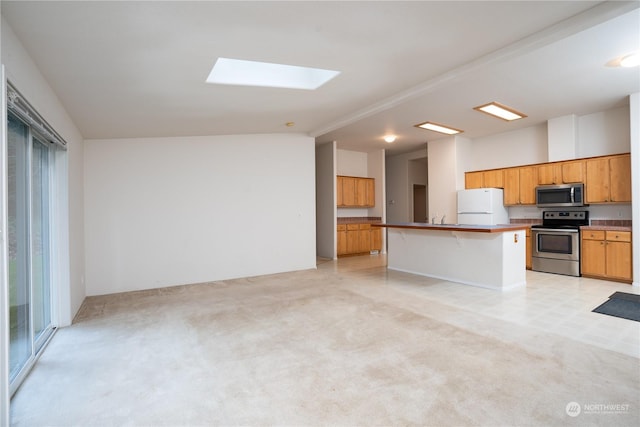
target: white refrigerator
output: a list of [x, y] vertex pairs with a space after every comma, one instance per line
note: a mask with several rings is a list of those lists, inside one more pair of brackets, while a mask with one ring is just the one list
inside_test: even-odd
[[478, 189], [459, 190], [457, 194], [457, 211], [459, 224], [489, 225], [504, 224], [509, 224], [509, 218], [508, 209], [504, 206], [503, 199], [503, 190], [496, 188], [482, 188]]

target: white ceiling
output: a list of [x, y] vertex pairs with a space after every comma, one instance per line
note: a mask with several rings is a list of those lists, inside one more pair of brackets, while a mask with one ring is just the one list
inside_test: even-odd
[[[604, 63], [617, 56], [640, 50], [640, 2], [542, 1], [445, 1], [428, 1], [218, 2], [113, 2], [1, 1], [2, 14], [41, 70], [86, 139], [289, 132], [308, 133], [320, 142], [336, 140], [339, 148], [366, 151], [384, 148], [390, 153], [410, 151], [442, 136], [412, 126], [430, 120], [465, 130], [465, 137], [476, 138], [538, 124], [565, 114], [586, 114], [628, 104], [627, 94], [640, 91], [640, 70], [604, 67]], [[341, 74], [317, 91], [213, 85], [204, 82], [218, 56], [338, 70]], [[509, 123], [473, 111], [471, 107], [492, 101], [502, 102], [527, 114], [528, 118]], [[386, 144], [381, 138], [387, 131], [400, 136], [395, 144]]]

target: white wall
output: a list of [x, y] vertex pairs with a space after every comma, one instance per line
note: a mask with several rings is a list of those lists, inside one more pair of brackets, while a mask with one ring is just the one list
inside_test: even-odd
[[368, 154], [364, 152], [360, 152], [340, 149], [337, 149], [337, 175], [341, 175], [363, 177], [368, 177]]
[[426, 148], [411, 152], [387, 157], [385, 161], [385, 166], [386, 212], [386, 221], [395, 223], [400, 222], [408, 222], [412, 221], [413, 208], [412, 203], [412, 184], [410, 178], [410, 161], [418, 159], [423, 159], [427, 156], [427, 152]]
[[89, 140], [85, 142], [85, 185], [86, 263], [87, 295], [96, 295], [315, 268], [315, 152], [313, 139], [302, 135], [273, 134], [172, 138]]
[[367, 177], [375, 179], [375, 207], [368, 209], [368, 216], [381, 217], [384, 222], [386, 215], [386, 211], [385, 207], [386, 203], [385, 186], [385, 150], [378, 150], [367, 154]]
[[[379, 150], [368, 154], [368, 177], [375, 179], [375, 207], [368, 209], [369, 216], [380, 217], [383, 223], [386, 222], [386, 193], [385, 189], [386, 175], [386, 166], [385, 150]], [[382, 229], [382, 253], [386, 253], [386, 229]]]
[[443, 215], [446, 216], [445, 222], [455, 222], [457, 217], [457, 212], [456, 210], [459, 173], [457, 165], [459, 161], [456, 144], [456, 136], [428, 142], [427, 146], [428, 158], [428, 177], [429, 187], [428, 200], [429, 210], [428, 214], [429, 222], [436, 216], [436, 222], [441, 222]]
[[336, 241], [337, 237], [336, 220], [336, 151], [336, 142], [330, 142], [315, 147], [316, 177], [316, 251], [318, 256], [332, 259], [337, 258], [337, 250]]
[[626, 106], [601, 112], [578, 117], [578, 129], [577, 158], [591, 157], [598, 156], [630, 152], [630, 117], [629, 106]]
[[529, 164], [547, 162], [547, 124], [543, 124], [472, 140], [467, 167], [469, 171], [499, 168]]
[[60, 283], [56, 309], [58, 326], [65, 326], [70, 324], [85, 297], [84, 274], [83, 175], [83, 138], [57, 97], [11, 29], [3, 17], [1, 29], [2, 62], [5, 67], [6, 76], [44, 118], [68, 143], [66, 176], [61, 177], [68, 181], [68, 202], [66, 208], [69, 217], [60, 219], [68, 225], [68, 230], [63, 230], [63, 234], [68, 234], [68, 260], [65, 253], [64, 260], [66, 272], [62, 275], [68, 281]]
[[548, 134], [548, 139], [547, 146], [548, 156], [547, 161], [552, 162], [574, 159], [578, 157], [577, 137], [578, 129], [578, 117], [574, 114], [558, 117], [548, 120], [547, 124]]
[[408, 162], [408, 168], [409, 200], [410, 217], [411, 221], [416, 220], [414, 213], [416, 204], [413, 189], [414, 185], [425, 185], [427, 197], [425, 198], [424, 211], [427, 216], [429, 211], [428, 206], [428, 161], [426, 157], [418, 159], [413, 159]]
[[549, 139], [547, 123], [486, 137], [474, 139], [471, 144], [469, 160], [467, 165], [468, 171], [518, 166], [560, 160], [569, 160], [567, 153], [575, 149], [574, 159], [630, 152], [629, 130], [630, 126], [629, 106], [623, 107], [576, 117], [578, 131], [557, 129], [553, 127], [556, 123], [560, 126], [571, 122], [576, 116], [567, 116], [551, 120], [551, 130], [554, 135], [562, 133], [568, 138], [572, 135], [577, 136], [577, 141], [564, 142], [556, 138]]
[[632, 215], [634, 219], [632, 223], [632, 251], [633, 257], [632, 261], [633, 281], [633, 286], [640, 287], [640, 187], [640, 93], [635, 93], [630, 95], [630, 106], [629, 110], [630, 124], [630, 138], [631, 160], [632, 182], [632, 200], [636, 200], [632, 205]]

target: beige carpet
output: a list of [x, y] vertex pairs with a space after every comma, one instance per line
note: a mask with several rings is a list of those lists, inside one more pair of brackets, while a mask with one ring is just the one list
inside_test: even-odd
[[[638, 425], [640, 418], [640, 377], [638, 359], [479, 316], [473, 327], [463, 328], [438, 319], [455, 317], [455, 309], [424, 300], [379, 280], [380, 271], [357, 270], [339, 273], [330, 265], [318, 270], [93, 298], [87, 299], [73, 326], [59, 330], [35, 369], [12, 401], [12, 424], [20, 426], [104, 426], [319, 425], [359, 426], [364, 425], [505, 426], [524, 425]], [[609, 414], [583, 414], [575, 418], [567, 416], [565, 406], [570, 402], [629, 405], [628, 410]]]

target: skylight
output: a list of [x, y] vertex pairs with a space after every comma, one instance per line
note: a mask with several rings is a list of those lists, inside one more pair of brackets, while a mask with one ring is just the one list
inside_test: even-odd
[[214, 65], [206, 81], [215, 84], [255, 86], [315, 90], [329, 81], [341, 72], [336, 71], [287, 65], [225, 58], [219, 57]]

